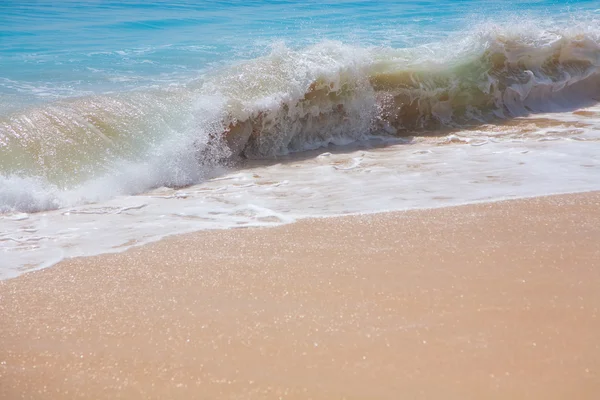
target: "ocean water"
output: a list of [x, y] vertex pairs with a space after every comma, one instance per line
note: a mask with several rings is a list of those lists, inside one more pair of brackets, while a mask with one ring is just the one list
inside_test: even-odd
[[118, 251], [176, 233], [206, 229], [277, 225], [303, 218], [451, 205], [511, 198], [600, 189], [600, 4], [596, 1], [446, 1], [26, 1], [0, 1], [0, 279], [54, 264], [64, 258]]

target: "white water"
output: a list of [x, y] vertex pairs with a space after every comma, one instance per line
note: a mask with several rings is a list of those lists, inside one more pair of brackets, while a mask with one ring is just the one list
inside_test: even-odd
[[0, 278], [14, 277], [23, 272], [49, 266], [65, 258], [122, 251], [132, 246], [155, 241], [167, 235], [209, 229], [278, 225], [304, 218], [445, 206], [558, 193], [600, 190], [600, 106], [567, 113], [536, 115], [534, 119], [521, 119], [506, 127], [488, 125], [438, 138], [420, 138], [392, 143], [390, 139], [372, 140], [350, 148], [329, 148], [268, 163], [255, 161], [240, 170], [232, 170], [204, 183], [178, 190], [162, 188], [137, 196], [118, 197], [105, 202], [33, 214], [17, 213], [0, 216], [3, 229], [0, 233]]
[[528, 114], [577, 108], [600, 100], [600, 33], [596, 26], [583, 23], [551, 30], [530, 25], [519, 27], [486, 25], [465, 33], [464, 38], [453, 36], [446, 41], [407, 49], [350, 46], [339, 42], [325, 41], [300, 49], [292, 49], [279, 42], [264, 56], [231, 65], [180, 85], [143, 88], [134, 91], [72, 98], [32, 106], [0, 117], [0, 213], [16, 211], [30, 212], [75, 206], [143, 192], [159, 186], [177, 187], [198, 183], [218, 171], [212, 169], [231, 154], [254, 158], [270, 158], [335, 144], [347, 144], [376, 134], [400, 135], [417, 134], [425, 129], [453, 128]]
[[[493, 200], [600, 189], [600, 107], [582, 108], [600, 100], [600, 33], [594, 21], [584, 20], [570, 26], [486, 25], [436, 43], [408, 49], [352, 46], [328, 40], [298, 49], [277, 43], [261, 57], [236, 63], [191, 80], [121, 92], [90, 95], [19, 107], [0, 118], [0, 279], [51, 265], [65, 258], [119, 251], [173, 234], [209, 229], [277, 225], [303, 218], [445, 206]], [[231, 155], [276, 159], [248, 161], [237, 169], [226, 169]], [[425, 137], [426, 130], [437, 132], [439, 137]], [[399, 140], [395, 135], [424, 135]]]

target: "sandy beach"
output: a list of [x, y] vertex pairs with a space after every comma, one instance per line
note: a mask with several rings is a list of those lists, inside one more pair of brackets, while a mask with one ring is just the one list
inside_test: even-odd
[[0, 399], [264, 399], [600, 399], [600, 192], [594, 192], [444, 208], [302, 221], [278, 227], [207, 231], [173, 237], [121, 253], [68, 260], [54, 267], [0, 282]]

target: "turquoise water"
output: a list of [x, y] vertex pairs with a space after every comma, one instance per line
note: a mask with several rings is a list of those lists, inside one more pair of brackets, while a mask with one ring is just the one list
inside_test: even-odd
[[224, 165], [241, 158], [270, 158], [331, 145], [341, 145], [378, 136], [407, 136], [514, 118], [533, 113], [569, 110], [598, 101], [600, 81], [600, 6], [597, 1], [256, 1], [5, 1], [0, 2], [0, 212], [38, 211], [100, 201], [164, 186], [180, 187], [203, 181]]
[[217, 68], [234, 60], [255, 58], [268, 52], [273, 43], [283, 41], [289, 47], [298, 48], [329, 39], [358, 46], [385, 46], [403, 48], [441, 41], [456, 32], [469, 31], [473, 24], [528, 19], [550, 24], [556, 21], [598, 15], [600, 6], [596, 1], [484, 1], [478, 0], [444, 1], [137, 1], [19, 1], [3, 0], [0, 5], [0, 100], [2, 108], [14, 109], [17, 104], [109, 91], [129, 90], [145, 86], [178, 83], [195, 77], [210, 68]]

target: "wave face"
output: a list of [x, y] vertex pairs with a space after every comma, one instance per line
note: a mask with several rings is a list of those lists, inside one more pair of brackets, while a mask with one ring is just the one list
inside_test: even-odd
[[489, 24], [437, 43], [403, 49], [352, 46], [336, 41], [325, 41], [297, 49], [276, 42], [268, 55], [209, 71], [201, 77], [174, 85], [64, 99], [20, 109], [0, 116], [0, 212], [31, 212], [102, 200], [118, 195], [139, 193], [158, 186], [184, 186], [198, 182], [213, 174], [237, 156], [249, 158], [268, 158], [333, 144], [344, 144], [375, 135], [402, 136], [493, 121], [540, 112], [549, 112], [576, 108], [600, 99], [600, 29], [590, 23], [552, 30], [532, 27], [531, 23], [500, 28]]
[[487, 31], [477, 32], [463, 43], [444, 43], [458, 55], [441, 52], [441, 46], [399, 50], [378, 48], [368, 49], [346, 47], [338, 43], [323, 43], [300, 52], [278, 49], [268, 57], [245, 64], [218, 82], [228, 99], [226, 136], [233, 153], [252, 157], [265, 157], [356, 139], [366, 134], [410, 135], [420, 131], [459, 127], [465, 124], [484, 123], [497, 119], [517, 117], [531, 113], [559, 111], [598, 101], [600, 97], [600, 31], [528, 32], [511, 33], [493, 28]]

